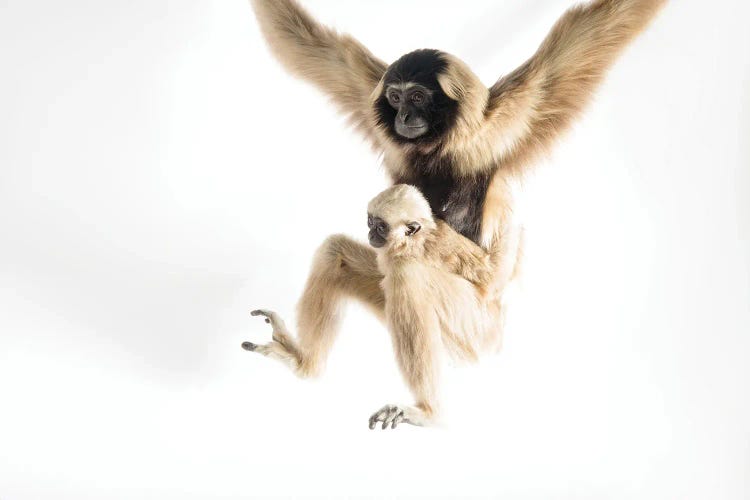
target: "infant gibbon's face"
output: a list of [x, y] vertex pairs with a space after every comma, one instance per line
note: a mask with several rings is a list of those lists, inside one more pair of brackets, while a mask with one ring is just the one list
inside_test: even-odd
[[387, 243], [392, 243], [398, 239], [412, 236], [421, 229], [421, 225], [416, 221], [411, 221], [406, 223], [391, 225], [382, 218], [372, 214], [368, 214], [368, 224], [369, 232], [368, 236], [370, 245], [376, 248], [383, 248]]
[[372, 199], [368, 205], [368, 215], [369, 243], [375, 248], [390, 246], [414, 235], [425, 225], [429, 228], [434, 225], [431, 210], [429, 204], [419, 190], [413, 186], [402, 184], [397, 184], [385, 190]]

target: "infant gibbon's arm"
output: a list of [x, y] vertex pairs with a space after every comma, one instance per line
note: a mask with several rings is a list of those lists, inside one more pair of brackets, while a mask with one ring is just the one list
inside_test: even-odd
[[451, 228], [448, 224], [441, 220], [437, 220], [437, 226], [431, 239], [425, 246], [426, 257], [436, 262], [438, 266], [452, 273], [459, 275], [468, 281], [482, 288], [487, 287], [492, 280], [495, 267], [490, 253]]

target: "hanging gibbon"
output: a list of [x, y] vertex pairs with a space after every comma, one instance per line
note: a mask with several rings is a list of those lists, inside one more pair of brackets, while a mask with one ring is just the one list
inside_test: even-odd
[[427, 201], [432, 215], [481, 249], [494, 253], [490, 279], [482, 284], [482, 294], [463, 293], [476, 284], [455, 274], [446, 288], [431, 278], [434, 268], [422, 263], [394, 276], [390, 267], [379, 265], [377, 250], [340, 234], [328, 238], [317, 251], [298, 308], [296, 338], [289, 333], [280, 317], [271, 311], [257, 310], [273, 327], [273, 341], [261, 346], [246, 341], [244, 348], [285, 361], [300, 377], [319, 374], [337, 335], [346, 299], [359, 300], [390, 327], [397, 362], [415, 399], [414, 405], [387, 405], [370, 416], [369, 426], [395, 427], [400, 421], [422, 426], [434, 421], [438, 411], [436, 352], [443, 347], [470, 359], [486, 347], [500, 344], [504, 316], [503, 293], [518, 271], [523, 229], [513, 213], [513, 185], [540, 155], [546, 152], [588, 104], [594, 91], [625, 46], [647, 26], [667, 0], [593, 0], [566, 10], [531, 58], [487, 88], [460, 58], [435, 49], [420, 49], [408, 53], [388, 66], [355, 39], [318, 23], [294, 0], [251, 0], [262, 32], [272, 52], [289, 72], [306, 80], [325, 93], [381, 156], [388, 175], [393, 184], [408, 184], [418, 189]]

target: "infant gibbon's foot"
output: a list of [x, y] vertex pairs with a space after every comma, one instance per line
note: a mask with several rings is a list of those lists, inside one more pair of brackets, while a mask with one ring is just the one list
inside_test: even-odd
[[251, 316], [263, 316], [266, 323], [270, 324], [272, 327], [272, 339], [286, 346], [294, 346], [294, 342], [291, 338], [288, 330], [283, 320], [276, 312], [268, 310], [259, 310], [261, 309], [251, 311]]
[[297, 371], [300, 363], [300, 356], [296, 344], [290, 335], [281, 317], [276, 312], [265, 310], [255, 310], [251, 312], [251, 316], [263, 316], [266, 322], [272, 326], [272, 335], [273, 341], [266, 344], [261, 345], [250, 342], [244, 342], [240, 345], [245, 350], [253, 352], [282, 361], [289, 366], [292, 370]]
[[425, 412], [417, 408], [409, 406], [390, 405], [386, 405], [371, 416], [369, 420], [369, 428], [374, 430], [378, 422], [382, 422], [381, 429], [387, 429], [389, 425], [394, 430], [399, 423], [406, 423], [418, 426], [424, 426], [430, 424], [430, 419]]
[[248, 341], [241, 343], [241, 347], [246, 350], [251, 352], [256, 350], [258, 346], [258, 345]]

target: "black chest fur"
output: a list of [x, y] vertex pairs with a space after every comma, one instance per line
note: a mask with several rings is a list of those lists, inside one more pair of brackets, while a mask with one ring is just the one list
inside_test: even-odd
[[492, 172], [488, 172], [469, 177], [455, 175], [451, 159], [420, 155], [410, 159], [410, 171], [396, 180], [397, 183], [403, 183], [413, 185], [421, 191], [428, 201], [435, 216], [445, 221], [456, 231], [478, 244], [480, 239], [482, 215], [485, 199]]

